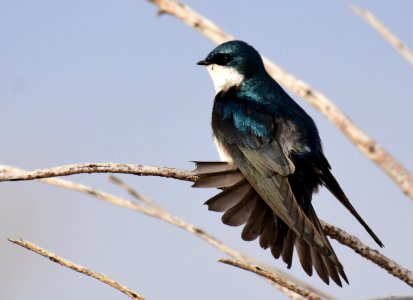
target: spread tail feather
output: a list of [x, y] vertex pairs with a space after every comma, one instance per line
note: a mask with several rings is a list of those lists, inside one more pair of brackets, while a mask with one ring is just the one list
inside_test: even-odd
[[[259, 237], [260, 246], [265, 249], [270, 248], [272, 255], [276, 258], [281, 257], [289, 269], [292, 263], [294, 248], [295, 246], [301, 264], [306, 273], [311, 277], [313, 273], [313, 265], [317, 274], [325, 283], [329, 284], [331, 278], [337, 285], [342, 286], [341, 278], [348, 282], [342, 266], [334, 252], [332, 247], [324, 233], [315, 211], [311, 205], [307, 213], [308, 218], [322, 238], [324, 244], [328, 250], [328, 257], [316, 247], [312, 246], [304, 238], [299, 236], [284, 223], [272, 210], [268, 205], [256, 192], [243, 176], [231, 185], [223, 187], [219, 185], [224, 190], [210, 199], [205, 203], [211, 211], [224, 212], [222, 219], [223, 223], [232, 226], [237, 226], [245, 224], [241, 236], [243, 240], [251, 241]], [[227, 163], [205, 163], [197, 162], [197, 171], [202, 184], [194, 186], [203, 186], [205, 182], [205, 178], [213, 178], [224, 174], [228, 175], [240, 173], [239, 171]]]
[[230, 164], [226, 162], [196, 162], [196, 167], [195, 172], [199, 177], [192, 186], [194, 187], [207, 188], [223, 188], [231, 186], [245, 178], [242, 175], [235, 166]]

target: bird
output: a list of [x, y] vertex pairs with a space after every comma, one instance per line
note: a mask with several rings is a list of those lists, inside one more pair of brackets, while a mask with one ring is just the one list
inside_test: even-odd
[[206, 67], [213, 81], [216, 94], [214, 100], [211, 121], [213, 136], [221, 162], [195, 161], [197, 178], [192, 187], [217, 188], [221, 191], [205, 203], [210, 211], [223, 212], [222, 221], [225, 225], [236, 226], [244, 225], [241, 235], [243, 240], [250, 241], [259, 238], [259, 243], [262, 248], [270, 250], [275, 259], [281, 258], [290, 269], [295, 247], [301, 266], [308, 275], [312, 276], [314, 269], [323, 282], [329, 284], [331, 279], [342, 288], [342, 279], [349, 285], [348, 279], [340, 262], [324, 232], [320, 221], [312, 204], [312, 197], [321, 185], [327, 188], [361, 224], [379, 246], [384, 247], [381, 241], [354, 208], [331, 172], [331, 167], [324, 154], [318, 130], [314, 121], [284, 90], [267, 72], [260, 54], [251, 45], [239, 40], [232, 40], [219, 45], [197, 64]]

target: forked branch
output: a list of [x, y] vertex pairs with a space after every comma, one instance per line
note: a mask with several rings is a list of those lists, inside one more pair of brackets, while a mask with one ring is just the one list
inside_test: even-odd
[[[46, 182], [55, 185], [88, 193], [105, 201], [159, 218], [185, 229], [187, 226], [183, 221], [170, 215], [166, 215], [162, 214], [162, 210], [151, 208], [146, 208], [141, 205], [137, 205], [130, 201], [126, 201], [119, 197], [100, 192], [83, 185], [73, 183], [59, 179], [46, 178], [48, 177], [65, 176], [74, 174], [91, 173], [110, 173], [113, 166], [113, 173], [117, 173], [130, 174], [142, 176], [154, 176], [165, 177], [188, 181], [193, 181], [197, 178], [193, 172], [179, 169], [137, 165], [102, 163], [85, 163], [38, 170], [26, 172], [15, 168], [0, 165], [0, 181], [8, 181], [25, 180], [42, 179]], [[373, 250], [359, 241], [355, 243], [355, 237], [336, 227], [331, 226], [324, 222], [325, 226], [323, 227], [327, 235], [331, 235], [335, 239], [344, 245], [349, 247], [369, 260], [377, 264], [396, 277], [412, 286], [413, 279], [411, 271], [404, 268], [375, 250]], [[204, 239], [210, 239], [208, 234], [191, 225], [187, 230], [191, 232], [198, 232], [199, 236]], [[212, 239], [213, 243], [216, 247], [223, 243]], [[234, 259], [238, 259], [243, 256], [238, 254]], [[377, 263], [378, 257], [381, 261], [387, 263]]]

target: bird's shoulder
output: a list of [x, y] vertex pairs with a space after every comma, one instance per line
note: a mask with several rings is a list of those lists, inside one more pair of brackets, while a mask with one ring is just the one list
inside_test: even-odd
[[258, 98], [258, 96], [241, 89], [238, 87], [234, 86], [224, 91], [221, 91], [215, 96], [213, 112], [213, 126], [215, 124], [225, 130], [233, 129], [234, 131], [231, 136], [235, 134], [235, 130], [239, 134], [249, 134], [261, 139], [268, 141], [272, 139], [276, 119], [279, 114], [276, 109], [276, 108]]

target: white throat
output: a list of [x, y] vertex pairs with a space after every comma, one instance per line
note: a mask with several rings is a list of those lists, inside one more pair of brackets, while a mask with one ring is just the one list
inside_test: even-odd
[[216, 64], [207, 65], [207, 69], [213, 81], [214, 86], [217, 93], [223, 90], [225, 90], [232, 86], [237, 86], [241, 83], [244, 78], [244, 76], [234, 69], [230, 67], [221, 66]]

